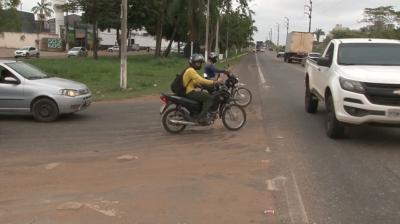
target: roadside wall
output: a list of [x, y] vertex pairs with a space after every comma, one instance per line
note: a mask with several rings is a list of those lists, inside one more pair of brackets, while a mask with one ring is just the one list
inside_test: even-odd
[[6, 32], [2, 32], [4, 33], [0, 33], [0, 48], [20, 48], [26, 46], [33, 46], [39, 48], [40, 48], [40, 44], [39, 41], [43, 38], [58, 38], [58, 35], [54, 34], [46, 33], [34, 34], [36, 33], [24, 33]]

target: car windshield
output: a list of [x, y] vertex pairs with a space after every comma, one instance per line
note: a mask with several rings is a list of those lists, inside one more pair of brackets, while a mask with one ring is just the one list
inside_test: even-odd
[[42, 71], [35, 67], [31, 65], [27, 64], [23, 62], [14, 62], [5, 64], [27, 79], [31, 80], [35, 79], [39, 79], [48, 78], [49, 76]]
[[75, 47], [70, 50], [71, 51], [80, 51], [81, 48], [77, 47]]
[[376, 43], [345, 43], [339, 45], [338, 60], [338, 64], [343, 65], [359, 65], [382, 66], [400, 66], [400, 44]]

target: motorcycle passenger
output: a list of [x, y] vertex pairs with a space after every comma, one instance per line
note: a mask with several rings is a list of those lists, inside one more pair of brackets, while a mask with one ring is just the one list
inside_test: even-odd
[[204, 61], [204, 57], [200, 54], [193, 54], [189, 61], [190, 67], [184, 72], [183, 79], [183, 83], [186, 88], [186, 97], [197, 101], [202, 103], [202, 109], [198, 117], [200, 123], [207, 123], [208, 119], [207, 120], [207, 116], [209, 109], [213, 106], [215, 99], [214, 101], [214, 96], [196, 88], [203, 87], [211, 87], [219, 82], [215, 80], [207, 80], [200, 76], [196, 70], [200, 70]]
[[215, 64], [216, 64], [218, 57], [219, 56], [215, 53], [213, 52], [209, 54], [209, 62], [205, 67], [205, 72], [207, 76], [206, 78], [210, 80], [217, 80], [219, 77], [221, 73], [225, 73], [228, 71], [216, 68]]

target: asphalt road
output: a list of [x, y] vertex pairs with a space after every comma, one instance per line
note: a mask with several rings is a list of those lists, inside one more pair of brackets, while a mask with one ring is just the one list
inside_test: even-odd
[[348, 128], [347, 138], [340, 140], [332, 140], [326, 137], [324, 131], [324, 107], [320, 107], [316, 116], [305, 113], [303, 104], [304, 80], [303, 68], [298, 65], [284, 63], [269, 52], [248, 55], [234, 70], [252, 91], [255, 97], [253, 104], [247, 108], [248, 121], [245, 127], [237, 132], [226, 131], [219, 121], [214, 127], [192, 128], [179, 135], [169, 135], [161, 128], [159, 112], [160, 103], [156, 96], [123, 101], [94, 103], [88, 110], [73, 116], [63, 116], [58, 122], [47, 124], [37, 123], [29, 116], [0, 116], [0, 223], [12, 224], [29, 223], [51, 224], [92, 223], [182, 223], [270, 223], [297, 224], [398, 223], [400, 219], [400, 163], [400, 130], [392, 128], [381, 128], [365, 126]]
[[[286, 177], [281, 183], [284, 192], [276, 192], [277, 197], [281, 202], [281, 210], [288, 209], [280, 216], [281, 220], [288, 220], [294, 223], [361, 223], [399, 223], [400, 217], [400, 129], [364, 126], [347, 128], [347, 138], [339, 140], [331, 140], [325, 136], [324, 127], [325, 109], [321, 104], [317, 115], [311, 115], [304, 112], [304, 69], [299, 65], [287, 64], [276, 58], [270, 53], [257, 55], [259, 66], [266, 84], [260, 84], [259, 89], [263, 111], [263, 122], [266, 138], [274, 155], [272, 161], [275, 177]], [[255, 67], [256, 55], [247, 59], [251, 67]]]

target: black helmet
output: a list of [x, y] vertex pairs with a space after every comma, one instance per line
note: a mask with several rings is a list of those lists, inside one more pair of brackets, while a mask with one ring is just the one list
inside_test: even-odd
[[204, 55], [198, 54], [194, 54], [190, 57], [189, 62], [189, 63], [194, 69], [199, 70], [201, 69], [202, 65], [203, 64], [205, 60], [203, 56]]
[[216, 53], [212, 52], [209, 54], [209, 59], [212, 63], [216, 63], [218, 58], [218, 55]]

